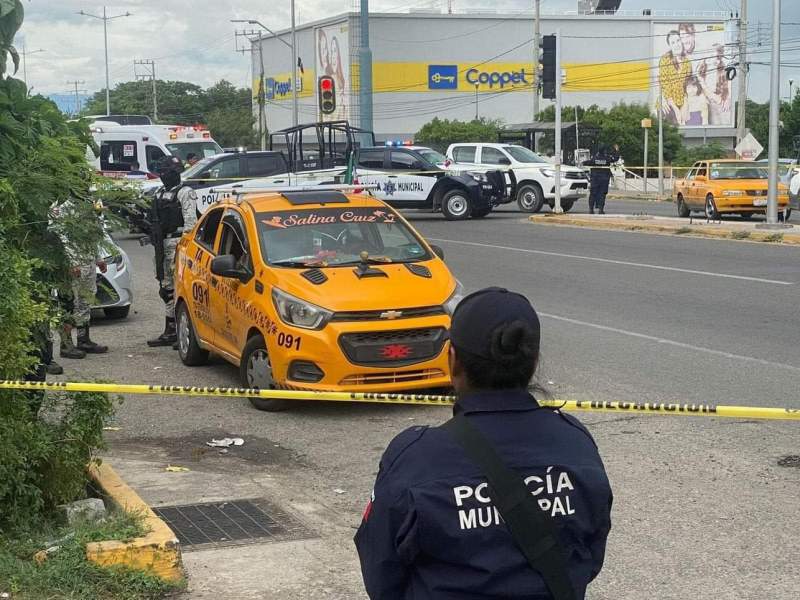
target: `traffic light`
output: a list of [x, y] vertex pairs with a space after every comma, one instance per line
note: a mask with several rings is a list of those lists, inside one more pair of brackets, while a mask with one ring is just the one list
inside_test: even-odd
[[541, 44], [542, 52], [541, 64], [542, 68], [541, 74], [542, 90], [542, 97], [546, 99], [554, 100], [556, 96], [556, 35], [547, 35], [543, 37]]
[[325, 75], [318, 78], [318, 88], [319, 106], [321, 113], [326, 115], [331, 114], [336, 110], [336, 100], [334, 79], [330, 76]]

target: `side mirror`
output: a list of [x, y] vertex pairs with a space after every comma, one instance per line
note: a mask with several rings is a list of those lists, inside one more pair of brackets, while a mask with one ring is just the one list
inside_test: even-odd
[[232, 255], [220, 255], [212, 259], [210, 267], [212, 274], [227, 278], [234, 278], [244, 282], [248, 281], [252, 275], [248, 271], [237, 266], [236, 258]]
[[444, 252], [442, 248], [440, 246], [431, 244], [430, 247], [433, 251], [440, 259], [444, 260]]

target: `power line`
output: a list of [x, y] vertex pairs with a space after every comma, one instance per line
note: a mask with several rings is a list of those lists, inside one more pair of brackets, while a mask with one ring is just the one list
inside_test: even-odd
[[86, 89], [79, 89], [79, 85], [84, 85], [86, 82], [82, 80], [76, 80], [72, 81], [67, 81], [66, 84], [74, 86], [75, 104], [75, 115], [80, 114], [81, 108], [80, 92], [86, 93]]

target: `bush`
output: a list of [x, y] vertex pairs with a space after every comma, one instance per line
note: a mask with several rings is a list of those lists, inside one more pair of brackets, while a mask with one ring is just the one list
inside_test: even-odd
[[415, 136], [415, 142], [424, 145], [429, 146], [441, 152], [445, 151], [450, 144], [464, 142], [497, 142], [501, 123], [497, 120], [488, 120], [484, 118], [467, 122], [455, 120], [440, 119], [437, 117], [425, 124]]

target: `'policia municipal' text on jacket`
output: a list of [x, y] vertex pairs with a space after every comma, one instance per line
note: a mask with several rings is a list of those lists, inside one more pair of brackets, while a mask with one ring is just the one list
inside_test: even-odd
[[[373, 495], [355, 538], [367, 592], [372, 600], [407, 599], [467, 600], [481, 598], [551, 599], [541, 576], [532, 569], [515, 542], [492, 501], [486, 478], [447, 432], [439, 428], [413, 427], [396, 436], [383, 455]], [[579, 598], [583, 598], [588, 584], [597, 576], [603, 564], [613, 494], [593, 438], [575, 418], [547, 408], [540, 408], [531, 395], [521, 391], [482, 393], [459, 398], [454, 411], [462, 414], [488, 438], [507, 466], [520, 474], [542, 510], [554, 520], [567, 558], [569, 575]]]

